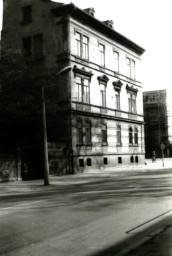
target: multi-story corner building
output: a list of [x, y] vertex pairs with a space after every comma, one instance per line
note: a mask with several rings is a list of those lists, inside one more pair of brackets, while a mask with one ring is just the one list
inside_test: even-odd
[[56, 90], [56, 102], [58, 107], [57, 122], [57, 131], [53, 142], [53, 134], [48, 134], [49, 146], [49, 160], [51, 172], [71, 173], [75, 171], [83, 171], [90, 168], [102, 168], [126, 164], [143, 163], [145, 155], [144, 140], [144, 131], [143, 108], [141, 74], [141, 59], [144, 49], [116, 31], [111, 20], [101, 21], [95, 18], [95, 12], [93, 8], [90, 8], [82, 10], [73, 4], [66, 5], [43, 0], [11, 1], [5, 0], [4, 23], [2, 37], [2, 41], [13, 51], [23, 50], [26, 55], [37, 60], [48, 69], [52, 76], [67, 65], [72, 67], [70, 72], [57, 77]]
[[157, 157], [162, 157], [162, 150], [165, 152], [163, 152], [166, 157], [172, 156], [172, 142], [171, 121], [171, 117], [170, 102], [168, 98], [167, 90], [163, 89], [165, 90], [158, 90], [143, 92], [144, 109], [145, 125], [145, 143], [146, 157], [152, 157], [152, 153], [154, 150]]

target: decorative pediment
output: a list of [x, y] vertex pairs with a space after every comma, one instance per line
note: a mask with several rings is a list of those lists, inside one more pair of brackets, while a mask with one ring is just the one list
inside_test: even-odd
[[78, 74], [85, 77], [89, 77], [90, 81], [93, 74], [91, 71], [85, 71], [87, 70], [83, 67], [84, 68], [79, 68], [75, 65], [73, 69], [73, 71], [76, 78], [76, 74], [77, 76]]
[[100, 76], [97, 78], [99, 82], [99, 84], [102, 84], [107, 85], [107, 83], [109, 80], [109, 78], [105, 75], [101, 75], [103, 76]]
[[115, 81], [112, 83], [114, 87], [114, 90], [118, 91], [122, 89], [121, 88], [123, 84], [120, 80], [116, 80], [118, 81]]
[[137, 89], [132, 86], [129, 86], [127, 83], [126, 88], [127, 92], [131, 92], [132, 93], [137, 94], [138, 90], [139, 89]]

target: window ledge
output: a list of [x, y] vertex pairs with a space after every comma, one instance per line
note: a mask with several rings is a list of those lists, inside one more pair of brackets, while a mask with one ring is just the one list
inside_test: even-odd
[[116, 144], [117, 147], [122, 147], [122, 143], [120, 144]]
[[103, 142], [102, 145], [103, 146], [108, 146], [108, 143], [107, 142]]

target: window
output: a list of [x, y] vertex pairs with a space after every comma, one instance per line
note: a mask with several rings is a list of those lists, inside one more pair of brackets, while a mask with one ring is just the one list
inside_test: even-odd
[[102, 84], [100, 84], [100, 105], [104, 107], [106, 107], [106, 85]]
[[121, 126], [119, 125], [117, 125], [117, 132], [116, 130], [117, 134], [117, 145], [121, 145]]
[[85, 144], [87, 145], [91, 145], [91, 123], [86, 123], [85, 130]]
[[134, 130], [134, 144], [138, 145], [138, 129], [136, 127]]
[[87, 158], [87, 166], [92, 166], [92, 159], [91, 158]]
[[135, 76], [135, 61], [131, 60], [131, 78], [133, 78], [134, 80]]
[[34, 58], [37, 59], [41, 59], [43, 55], [43, 38], [42, 34], [38, 34], [40, 35], [34, 35], [33, 40], [33, 44], [32, 41], [32, 37], [27, 37], [23, 38], [23, 47], [24, 53], [26, 57], [32, 57], [33, 54], [34, 56]]
[[26, 6], [22, 8], [23, 19], [22, 23], [30, 23], [32, 20], [32, 8], [29, 4], [29, 6]]
[[88, 51], [89, 43], [88, 45], [89, 40], [87, 36], [85, 36], [78, 32], [76, 32], [76, 46], [77, 56], [87, 59], [88, 59], [89, 55]]
[[138, 163], [139, 161], [139, 160], [138, 156], [135, 156], [135, 162]]
[[114, 70], [117, 72], [119, 72], [119, 53], [115, 51], [114, 52]]
[[115, 90], [115, 109], [120, 110], [120, 90]]
[[79, 159], [79, 167], [84, 167], [84, 159]]
[[32, 42], [31, 37], [25, 37], [27, 38], [23, 38], [23, 47], [24, 53], [26, 57], [30, 57], [32, 54]]
[[129, 103], [129, 112], [134, 113], [136, 113], [136, 94], [131, 92], [129, 92], [128, 105]]
[[108, 163], [108, 158], [106, 157], [103, 158], [104, 165], [107, 165]]
[[76, 76], [76, 81], [78, 88], [78, 93], [77, 98], [79, 102], [89, 103], [90, 101], [90, 87], [89, 80], [85, 78], [77, 77]]
[[83, 56], [82, 57], [86, 59], [88, 59], [88, 37], [84, 36], [83, 37]]
[[130, 59], [130, 58], [127, 57], [127, 75], [133, 79], [135, 79], [135, 61]]
[[122, 157], [118, 157], [118, 163], [122, 164]]
[[83, 130], [82, 123], [81, 122], [77, 122], [77, 131], [76, 136], [77, 140], [77, 144], [82, 145], [83, 143]]
[[107, 144], [107, 126], [106, 125], [102, 125], [102, 142], [103, 144]]
[[130, 126], [129, 131], [129, 144], [132, 145], [133, 143], [133, 130]]
[[133, 163], [134, 163], [134, 157], [132, 155], [130, 158], [130, 162]]
[[34, 38], [34, 56], [37, 60], [38, 59], [42, 58], [43, 54], [43, 41], [42, 34], [38, 34], [40, 35], [35, 35]]
[[100, 65], [104, 67], [105, 65], [105, 46], [101, 44], [99, 44], [100, 60]]
[[80, 58], [81, 56], [81, 34], [77, 32], [76, 33], [76, 38], [77, 50], [77, 54]]

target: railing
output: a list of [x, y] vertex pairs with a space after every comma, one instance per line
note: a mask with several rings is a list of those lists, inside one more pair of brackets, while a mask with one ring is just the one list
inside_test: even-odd
[[118, 117], [122, 118], [135, 120], [139, 121], [143, 121], [143, 117], [144, 116], [133, 113], [131, 113], [119, 110], [108, 108], [99, 106], [86, 103], [79, 102], [73, 101], [72, 102], [72, 109], [78, 110], [79, 111], [90, 112], [96, 114], [104, 115], [114, 117]]

